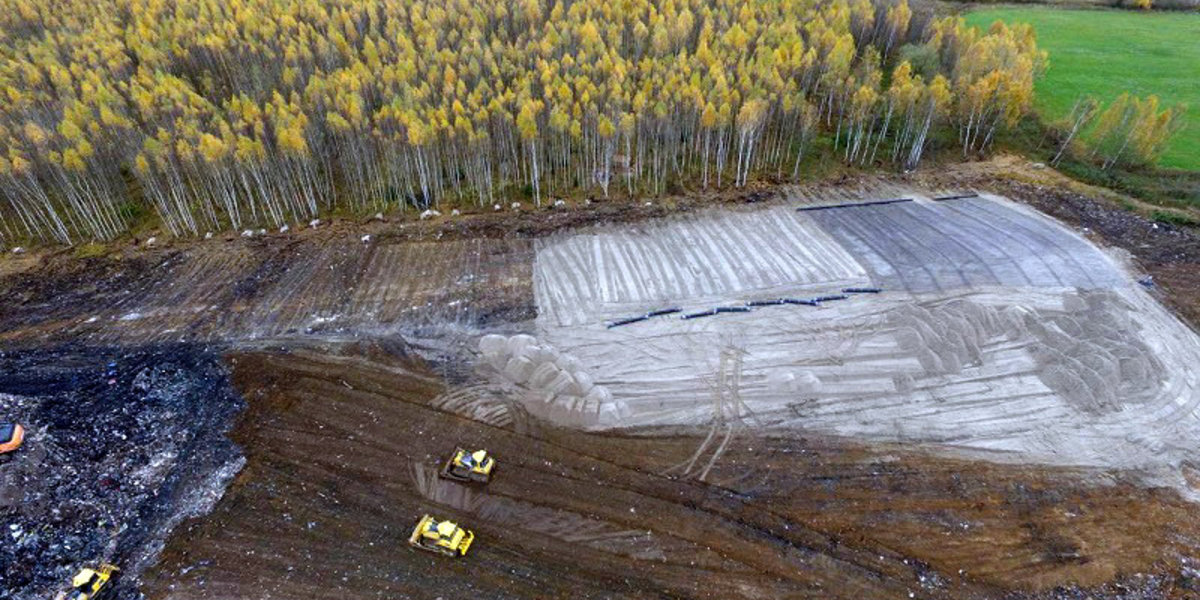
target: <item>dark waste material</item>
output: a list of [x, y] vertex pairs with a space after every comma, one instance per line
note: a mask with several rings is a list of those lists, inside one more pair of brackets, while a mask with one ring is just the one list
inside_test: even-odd
[[241, 452], [226, 436], [244, 403], [229, 385], [224, 364], [218, 356], [196, 346], [174, 345], [138, 349], [76, 348], [0, 353], [0, 394], [0, 414], [23, 423], [31, 433], [21, 451], [0, 468], [0, 527], [5, 543], [0, 545], [0, 599], [25, 600], [52, 598], [83, 565], [106, 560], [119, 566], [125, 576], [114, 588], [113, 600], [139, 599], [138, 576], [154, 559], [156, 550], [180, 520], [206, 512], [241, 464]]
[[713, 310], [711, 310], [693, 313], [685, 314], [681, 316], [681, 319], [687, 320], [712, 316], [718, 313], [714, 308]]
[[908, 202], [913, 202], [912, 198], [896, 198], [891, 199], [861, 202], [853, 202], [830, 205], [810, 206], [802, 207], [795, 209], [798, 211], [814, 211], [830, 209], [884, 205]]
[[805, 299], [789, 298], [784, 300], [788, 304], [797, 305], [814, 306], [819, 306], [819, 301], [815, 299]]
[[979, 197], [977, 193], [969, 193], [967, 194], [951, 195], [932, 198], [937, 201], [942, 201], [975, 198]]
[[841, 290], [847, 294], [877, 294], [883, 291], [879, 288], [875, 287], [852, 287]]
[[820, 296], [813, 299], [817, 302], [836, 301], [840, 300], [844, 300], [848, 298], [848, 296], [844, 294], [831, 294], [833, 295], [828, 295]]

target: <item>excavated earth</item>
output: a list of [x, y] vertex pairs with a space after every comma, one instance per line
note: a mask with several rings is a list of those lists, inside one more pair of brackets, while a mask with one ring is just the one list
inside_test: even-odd
[[[1097, 199], [1009, 180], [981, 182], [961, 173], [922, 181], [878, 179], [732, 198], [722, 205], [597, 203], [575, 210], [415, 224], [343, 229], [127, 251], [105, 258], [53, 257], [0, 269], [0, 411], [31, 430], [25, 448], [0, 468], [0, 597], [46, 598], [83, 562], [106, 559], [124, 567], [119, 598], [1200, 598], [1200, 466], [1195, 317], [1200, 240], [1195, 232], [1149, 223]], [[454, 518], [478, 534], [468, 558], [453, 561], [409, 548], [405, 538], [422, 513]], [[487, 447], [500, 461], [495, 480], [484, 488], [437, 478], [440, 462], [458, 445]], [[783, 297], [803, 300], [872, 286], [880, 290], [811, 305], [773, 304], [683, 320], [685, 315]], [[612, 321], [674, 307], [681, 311], [611, 328]], [[1000, 194], [935, 201], [969, 188]]]

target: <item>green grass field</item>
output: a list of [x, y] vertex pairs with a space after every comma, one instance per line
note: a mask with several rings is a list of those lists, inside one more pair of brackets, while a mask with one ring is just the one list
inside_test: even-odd
[[1106, 104], [1125, 91], [1142, 96], [1156, 94], [1165, 103], [1185, 103], [1189, 107], [1184, 130], [1179, 133], [1160, 161], [1160, 166], [1200, 171], [1200, 14], [1095, 10], [1079, 10], [1036, 7], [1013, 7], [977, 10], [966, 14], [968, 23], [986, 28], [997, 20], [1030, 23], [1036, 28], [1039, 44], [1050, 54], [1050, 68], [1037, 86], [1037, 108], [1049, 121], [1067, 116], [1078, 97], [1090, 94]]

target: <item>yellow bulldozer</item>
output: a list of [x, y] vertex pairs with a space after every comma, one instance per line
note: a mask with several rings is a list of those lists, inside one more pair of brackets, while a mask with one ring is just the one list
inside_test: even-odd
[[409, 539], [409, 544], [421, 549], [449, 556], [465, 556], [474, 539], [474, 533], [461, 527], [452, 521], [446, 520], [439, 521], [428, 515], [424, 515], [417, 525]]
[[102, 600], [111, 598], [116, 577], [119, 569], [113, 565], [101, 562], [98, 566], [82, 568], [73, 578], [70, 590], [59, 594], [57, 598], [61, 600]]
[[446, 463], [440, 473], [442, 477], [456, 481], [485, 483], [489, 482], [495, 467], [495, 461], [484, 449], [469, 452], [461, 447], [457, 449]]

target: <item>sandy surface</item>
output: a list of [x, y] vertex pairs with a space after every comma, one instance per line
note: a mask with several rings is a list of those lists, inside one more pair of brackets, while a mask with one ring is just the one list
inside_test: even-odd
[[[748, 214], [712, 214], [654, 226], [609, 229], [540, 242], [533, 279], [539, 308], [538, 339], [572, 356], [628, 410], [626, 419], [597, 422], [596, 427], [707, 424], [733, 417], [752, 426], [841, 434], [864, 439], [929, 443], [995, 460], [1063, 465], [1136, 468], [1188, 492], [1182, 467], [1197, 459], [1189, 441], [1200, 434], [1195, 408], [1200, 395], [1192, 365], [1200, 359], [1200, 338], [1156, 302], [1105, 252], [1048, 218], [995, 196], [936, 202], [915, 195], [916, 201], [873, 206], [848, 206], [798, 212], [776, 208]], [[768, 297], [809, 298], [867, 284], [883, 289], [880, 294], [857, 294], [819, 306], [781, 305], [690, 320], [671, 315], [607, 329], [610, 319], [678, 305], [684, 314]], [[729, 351], [738, 353], [736, 391], [728, 385]]]

